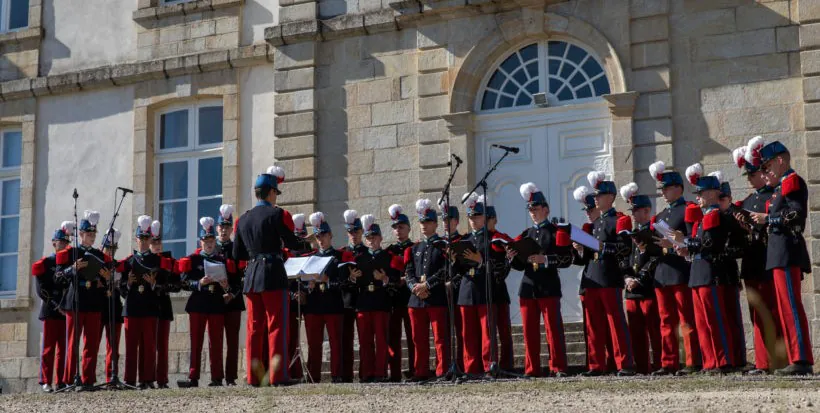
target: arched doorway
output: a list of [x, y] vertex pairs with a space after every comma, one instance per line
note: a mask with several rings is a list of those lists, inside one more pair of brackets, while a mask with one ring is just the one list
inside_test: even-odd
[[[524, 203], [519, 194], [519, 185], [531, 180], [544, 192], [550, 203], [552, 216], [560, 217], [579, 225], [586, 221], [579, 204], [573, 200], [572, 192], [578, 185], [586, 185], [586, 174], [592, 170], [602, 170], [612, 174], [611, 112], [606, 101], [601, 96], [610, 94], [610, 83], [600, 61], [589, 49], [569, 39], [551, 38], [547, 40], [525, 42], [501, 58], [486, 75], [476, 97], [474, 129], [475, 173], [479, 178], [504, 152], [491, 148], [493, 144], [519, 147], [521, 152], [509, 156], [489, 180], [488, 194], [500, 217], [499, 230], [515, 236], [531, 224]], [[562, 310], [565, 322], [579, 322], [582, 316], [578, 294], [580, 267], [571, 267], [560, 272], [563, 293]], [[511, 295], [516, 296], [522, 274], [513, 272], [507, 281]], [[514, 324], [521, 321], [516, 299], [512, 299], [511, 314]], [[536, 106], [534, 96], [545, 92], [548, 105]]]

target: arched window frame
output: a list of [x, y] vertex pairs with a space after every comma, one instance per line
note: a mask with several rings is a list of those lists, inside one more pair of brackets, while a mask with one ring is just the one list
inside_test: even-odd
[[[590, 79], [584, 71], [579, 71], [585, 78], [584, 86], [588, 80], [594, 96], [560, 101], [552, 93], [547, 93], [548, 103], [550, 107], [580, 104], [602, 100], [600, 96], [611, 93], [611, 86], [606, 71], [606, 67], [591, 49], [569, 38], [556, 36], [537, 41], [529, 41], [521, 43], [510, 52], [505, 54], [495, 62], [491, 69], [485, 76], [481, 83], [481, 87], [476, 97], [475, 108], [476, 112], [485, 113], [500, 113], [524, 110], [534, 108], [534, 103], [523, 105], [498, 108], [498, 100], [492, 109], [483, 109], [482, 104], [490, 82], [499, 69], [503, 70], [502, 65], [511, 55], [518, 54], [530, 45], [536, 45], [537, 51], [537, 60], [528, 60], [516, 67], [513, 73], [517, 73], [519, 68], [528, 67], [533, 61], [537, 61], [538, 73], [538, 92], [548, 91], [550, 78], [555, 76], [549, 75], [549, 63], [551, 57], [548, 52], [548, 44], [552, 41], [563, 42], [581, 49], [587, 54], [581, 62], [581, 66], [590, 59], [597, 63], [603, 71]], [[597, 93], [591, 82], [602, 77], [606, 81], [604, 93]], [[561, 60], [562, 64], [557, 73], [561, 73], [564, 64], [573, 63], [565, 57], [571, 47], [566, 47]], [[567, 82], [579, 72], [576, 68], [566, 79]], [[507, 74], [505, 80], [512, 78], [511, 74]], [[507, 83], [503, 83], [501, 89], [506, 88]], [[520, 86], [517, 91], [521, 91], [525, 85]]]

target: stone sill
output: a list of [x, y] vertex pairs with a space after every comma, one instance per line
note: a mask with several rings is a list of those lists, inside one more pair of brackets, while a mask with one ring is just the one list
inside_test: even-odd
[[133, 12], [133, 20], [139, 23], [153, 20], [157, 20], [173, 16], [192, 14], [224, 8], [237, 7], [242, 6], [245, 0], [200, 0], [181, 4], [164, 5], [139, 9]]
[[0, 45], [12, 43], [22, 43], [32, 41], [32, 48], [39, 46], [43, 36], [43, 32], [41, 27], [30, 27], [28, 28], [12, 31], [0, 34]]
[[215, 51], [163, 59], [106, 66], [44, 77], [19, 79], [0, 83], [0, 99], [6, 101], [86, 90], [125, 85], [153, 79], [163, 79], [183, 75], [257, 65], [266, 62], [272, 62], [273, 54], [269, 45], [262, 43], [228, 50]]
[[0, 311], [5, 311], [26, 310], [30, 309], [32, 302], [32, 298], [0, 298]]

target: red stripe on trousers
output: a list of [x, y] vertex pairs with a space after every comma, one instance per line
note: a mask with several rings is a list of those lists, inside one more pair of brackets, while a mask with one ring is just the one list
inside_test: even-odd
[[308, 370], [312, 380], [316, 383], [321, 382], [321, 373], [323, 349], [324, 333], [325, 329], [327, 330], [330, 352], [330, 365], [332, 378], [340, 378], [342, 373], [342, 332], [343, 314], [305, 314], [305, 320], [306, 336], [308, 348], [307, 361]]
[[436, 366], [435, 373], [437, 377], [444, 375], [449, 367], [450, 357], [447, 315], [447, 307], [426, 307], [422, 308], [408, 308], [412, 331], [411, 336], [414, 343], [414, 377], [429, 378], [430, 374], [429, 360], [430, 356], [429, 337], [430, 330], [432, 327], [436, 354]]
[[731, 360], [734, 366], [741, 367], [746, 366], [747, 362], [746, 351], [745, 334], [739, 300], [739, 287], [735, 285], [724, 285], [720, 292], [722, 293], [726, 320], [727, 320], [727, 329], [731, 331], [732, 345], [732, 349]]
[[462, 335], [464, 342], [464, 365], [466, 373], [475, 375], [479, 375], [489, 371], [491, 361], [490, 356], [490, 344], [491, 337], [487, 321], [487, 306], [482, 304], [478, 305], [460, 306], [462, 321]]
[[190, 356], [190, 360], [189, 379], [200, 380], [201, 360], [205, 334], [207, 328], [209, 343], [209, 355], [211, 378], [212, 381], [221, 381], [224, 377], [223, 364], [223, 342], [224, 314], [189, 313], [191, 351]]
[[125, 361], [124, 382], [135, 385], [138, 372], [140, 383], [149, 383], [155, 381], [156, 365], [156, 341], [157, 317], [125, 317]]
[[[632, 343], [633, 354], [637, 373], [646, 374], [660, 368], [661, 352], [661, 344], [660, 321], [656, 299], [627, 299], [626, 304], [626, 311]], [[650, 345], [652, 354], [650, 358]]]
[[607, 370], [606, 341], [611, 339], [616, 369], [633, 369], [632, 351], [628, 328], [622, 306], [622, 299], [621, 288], [591, 288], [586, 290], [581, 299], [584, 303], [587, 335], [587, 346], [589, 350], [588, 361], [588, 369], [602, 372]]
[[266, 360], [276, 360], [276, 363], [270, 363], [269, 374], [269, 382], [273, 384], [282, 383], [287, 380], [287, 373], [286, 368], [289, 361], [287, 349], [288, 339], [287, 327], [290, 301], [287, 291], [281, 290], [276, 290], [257, 293], [246, 293], [248, 315], [247, 352], [247, 379], [250, 385], [259, 385], [262, 374], [265, 370]]
[[541, 360], [540, 321], [543, 316], [546, 334], [546, 342], [548, 343], [550, 355], [549, 363], [551, 372], [564, 372], [567, 368], [567, 364], [563, 326], [563, 322], [560, 311], [560, 297], [546, 297], [537, 299], [519, 298], [525, 347], [525, 374], [532, 376], [541, 376]]
[[119, 345], [123, 324], [119, 323], [114, 323], [114, 332], [113, 343], [108, 323], [101, 323], [100, 336], [100, 346], [105, 338], [106, 351], [105, 368], [105, 374], [106, 382], [110, 382], [114, 374], [119, 375], [118, 365], [119, 363]]
[[43, 329], [43, 339], [41, 355], [40, 378], [40, 384], [52, 384], [55, 378], [58, 385], [65, 383], [64, 379], [65, 373], [66, 343], [66, 319], [47, 319], [42, 321]]
[[225, 342], [226, 357], [225, 358], [225, 377], [226, 381], [234, 381], [238, 379], [239, 338], [241, 326], [241, 321], [242, 311], [230, 311], [225, 313], [224, 318]]
[[688, 285], [677, 285], [656, 288], [655, 293], [659, 311], [660, 319], [662, 346], [661, 367], [676, 370], [680, 368], [679, 344], [679, 329], [683, 340], [687, 366], [701, 366], [702, 360], [696, 327], [693, 305], [693, 297]]
[[[294, 359], [295, 356], [300, 349], [300, 330], [301, 322], [298, 311], [294, 307], [294, 311], [291, 311], [288, 318], [289, 322], [288, 327], [288, 353], [289, 357], [287, 358], [288, 372], [291, 379], [301, 379], [303, 376], [302, 365], [302, 361], [298, 359]], [[304, 355], [303, 353], [299, 352], [298, 354]]]
[[778, 311], [788, 356], [789, 363], [803, 362], [813, 364], [813, 358], [811, 340], [811, 333], [802, 301], [801, 290], [802, 273], [799, 267], [788, 268], [774, 268], [774, 284]]
[[777, 340], [783, 337], [773, 280], [764, 281], [744, 280], [745, 285], [750, 317], [753, 326], [754, 342], [755, 365], [757, 369], [767, 370], [774, 366], [772, 360]]
[[75, 343], [74, 331], [74, 319], [76, 316], [79, 328], [78, 337], [82, 337], [83, 349], [81, 363], [81, 379], [84, 384], [94, 384], [96, 380], [97, 355], [98, 357], [101, 319], [101, 312], [82, 312], [66, 311], [66, 324], [67, 346], [68, 351], [66, 359], [66, 366], [63, 379], [63, 383], [72, 383], [76, 374], [76, 361], [79, 357], [79, 343]]
[[[703, 358], [703, 369], [708, 370], [728, 366], [733, 353], [731, 333], [727, 323], [722, 291], [723, 286], [704, 286], [692, 288], [694, 307], [698, 337]], [[717, 297], [717, 304], [714, 303]]]
[[389, 317], [389, 312], [385, 311], [368, 311], [366, 312], [358, 312], [356, 321], [359, 340], [359, 356], [360, 370], [359, 374], [360, 380], [373, 379], [382, 379], [387, 377], [387, 359], [388, 355], [387, 340]]
[[411, 375], [414, 375], [414, 359], [415, 355], [414, 344], [412, 337], [411, 322], [407, 307], [392, 308], [389, 323], [389, 340], [388, 338], [390, 379], [399, 381], [402, 377], [402, 325], [406, 339], [408, 355], [408, 364]]
[[499, 343], [499, 367], [504, 370], [512, 371], [514, 367], [514, 355], [512, 335], [512, 329], [510, 315], [509, 304], [494, 304], [498, 339]]
[[156, 346], [157, 350], [156, 369], [155, 377], [158, 384], [168, 384], [169, 380], [168, 374], [169, 362], [169, 340], [171, 320], [164, 320], [158, 319], [157, 326]]

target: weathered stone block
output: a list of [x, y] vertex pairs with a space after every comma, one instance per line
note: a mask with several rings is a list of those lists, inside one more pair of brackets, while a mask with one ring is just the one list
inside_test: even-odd
[[229, 52], [230, 65], [235, 68], [248, 66], [260, 61], [268, 60], [273, 57], [270, 52], [268, 44], [256, 44], [232, 49]]
[[635, 147], [633, 153], [634, 165], [635, 169], [646, 169], [652, 163], [658, 160], [663, 160], [666, 164], [671, 165], [673, 157], [673, 148], [671, 144], [663, 144], [659, 145], [654, 145], [638, 147]]
[[299, 181], [307, 179], [313, 179], [317, 177], [316, 162], [316, 158], [312, 157], [308, 157], [302, 158], [281, 161], [277, 161], [277, 165], [282, 167], [285, 171], [285, 175], [288, 181]]
[[803, 99], [806, 101], [816, 101], [820, 100], [820, 77], [808, 77], [803, 79]]
[[446, 126], [446, 121], [439, 119], [438, 120], [434, 120], [423, 122], [416, 124], [416, 133], [419, 144], [428, 144], [440, 142], [445, 142], [449, 140], [450, 134]]
[[806, 23], [814, 21], [820, 21], [820, 0], [801, 0], [797, 2], [798, 4], [798, 12], [800, 23]]
[[372, 124], [371, 115], [371, 107], [364, 105], [362, 106], [355, 106], [346, 108], [347, 116], [347, 129], [356, 129], [368, 127]]
[[277, 115], [301, 111], [314, 110], [315, 106], [314, 97], [315, 93], [313, 89], [307, 89], [307, 90], [278, 94], [275, 97], [274, 111]]
[[4, 82], [0, 85], [0, 90], [5, 100], [6, 99], [15, 99], [33, 96], [31, 89], [32, 81], [26, 78], [27, 79], [21, 79]]
[[[364, 16], [356, 14], [345, 14], [333, 18], [321, 21], [321, 29], [322, 35], [325, 40], [329, 40], [356, 35], [362, 35], [366, 34], [364, 27]], [[323, 6], [320, 3], [320, 8]]]
[[662, 117], [667, 116], [671, 116], [671, 94], [663, 92], [663, 93], [640, 94], [637, 98], [633, 115], [636, 120], [641, 119]]
[[786, 26], [790, 24], [789, 5], [789, 1], [762, 2], [758, 2], [739, 7], [736, 10], [737, 30], [742, 31], [781, 26]]
[[170, 27], [162, 28], [159, 32], [159, 43], [162, 44], [169, 43], [180, 42], [184, 40], [189, 37], [188, 33], [185, 26], [172, 26]]
[[699, 61], [736, 58], [737, 57], [776, 53], [775, 29], [763, 29], [752, 31], [712, 36], [696, 40], [693, 52], [693, 59]]
[[314, 156], [316, 152], [316, 139], [315, 135], [311, 135], [307, 136], [291, 137], [288, 138], [276, 139], [274, 143], [274, 158], [281, 160], [293, 158]]
[[216, 22], [212, 20], [204, 20], [202, 21], [193, 22], [190, 26], [190, 38], [196, 38], [210, 36], [216, 34]]
[[303, 89], [309, 89], [313, 88], [315, 84], [314, 79], [314, 68], [305, 68], [286, 71], [277, 71], [274, 75], [274, 90], [277, 92], [284, 92]]
[[630, 17], [634, 19], [664, 14], [668, 14], [669, 4], [668, 0], [630, 0]]
[[402, 76], [400, 79], [400, 93], [401, 99], [407, 99], [417, 97], [418, 93], [418, 76], [414, 75], [408, 76]]
[[641, 19], [633, 20], [630, 26], [631, 41], [633, 44], [653, 41], [666, 40], [669, 36], [668, 18], [665, 16], [657, 16]]
[[378, 11], [364, 14], [364, 25], [365, 31], [369, 34], [394, 31], [397, 29], [397, 24], [394, 15], [394, 11], [389, 9], [384, 9]]
[[752, 136], [759, 134], [788, 131], [791, 127], [790, 117], [791, 113], [791, 106], [779, 106], [760, 108], [752, 108], [729, 112], [725, 113], [724, 130], [725, 136]]
[[374, 156], [375, 172], [397, 171], [414, 169], [418, 169], [418, 152], [415, 148], [408, 146], [389, 149], [376, 150]]
[[643, 93], [648, 92], [665, 91], [669, 89], [670, 82], [669, 69], [665, 67], [658, 68], [638, 70], [633, 71], [633, 88], [635, 91]]
[[238, 16], [236, 17], [231, 17], [219, 19], [215, 21], [216, 25], [216, 34], [223, 34], [235, 32], [239, 30], [239, 20]]
[[820, 46], [820, 23], [814, 23], [810, 24], [803, 24], [799, 26], [799, 30], [800, 48], [805, 49]]
[[361, 82], [357, 84], [357, 102], [361, 105], [365, 105], [375, 103], [386, 102], [391, 100], [393, 95], [393, 80], [389, 78], [365, 82]]
[[312, 203], [316, 201], [316, 181], [312, 180], [305, 180], [307, 181], [287, 182], [280, 184], [283, 193], [279, 198], [284, 205], [291, 204], [297, 204]]
[[317, 2], [309, 2], [285, 7], [280, 7], [279, 14], [279, 19], [280, 23], [307, 20], [314, 20], [317, 15]]
[[364, 151], [362, 152], [355, 152], [347, 154], [348, 164], [348, 175], [359, 175], [372, 173], [374, 169], [374, 151]]
[[113, 85], [113, 81], [111, 79], [111, 66], [103, 66], [103, 67], [81, 71], [78, 76], [78, 81], [83, 89], [93, 89], [99, 87], [105, 87]]
[[372, 105], [372, 125], [377, 126], [411, 122], [414, 118], [414, 100], [403, 100], [400, 101], [380, 103]]
[[229, 53], [226, 49], [222, 51], [207, 52], [199, 54], [199, 65], [202, 70], [218, 70], [230, 68], [229, 59]]
[[239, 32], [234, 32], [232, 33], [228, 33], [211, 36], [206, 38], [206, 48], [211, 50], [216, 49], [224, 49], [235, 48], [239, 46]]
[[641, 121], [634, 121], [633, 125], [634, 131], [633, 139], [635, 144], [640, 145], [658, 143], [672, 142], [672, 120], [667, 118], [668, 119], [660, 119]]
[[800, 84], [798, 78], [787, 79], [723, 86], [715, 88], [705, 88], [701, 90], [701, 111], [706, 112], [723, 111], [735, 109], [762, 107], [801, 102], [800, 91]]
[[360, 197], [369, 197], [395, 195], [403, 195], [416, 190], [415, 185], [418, 180], [419, 171], [403, 171], [399, 172], [387, 172], [364, 175], [360, 176]]
[[[446, 168], [435, 168], [433, 169], [427, 169], [419, 171], [418, 175], [419, 183], [418, 181], [419, 191], [440, 191], [446, 184], [447, 178], [449, 174], [449, 170]], [[453, 203], [452, 198], [450, 203]]]
[[418, 55], [418, 59], [419, 71], [424, 72], [443, 70], [448, 67], [448, 63], [449, 55], [447, 50], [443, 48], [421, 51]]
[[316, 131], [316, 120], [313, 111], [275, 117], [274, 126], [274, 132], [276, 137], [281, 137], [301, 134], [312, 133]]
[[700, 77], [702, 87], [722, 86], [728, 84], [736, 84], [763, 81], [788, 77], [789, 73], [789, 57], [787, 53], [778, 53], [755, 56], [748, 56], [725, 60], [716, 60], [704, 62], [696, 62], [693, 66], [693, 73], [709, 73], [709, 77]]
[[789, 26], [785, 27], [780, 27], [776, 28], [777, 48], [777, 52], [791, 52], [799, 50], [799, 26]]
[[417, 103], [418, 118], [421, 120], [433, 119], [449, 113], [449, 96], [443, 95], [444, 96], [439, 96], [427, 98], [422, 98], [417, 100], [418, 104]]
[[389, 126], [373, 127], [362, 129], [362, 142], [364, 150], [377, 149], [392, 148], [397, 146], [397, 128], [394, 124]]
[[421, 97], [438, 95], [446, 93], [449, 89], [449, 72], [446, 71], [442, 72], [438, 72], [418, 75], [418, 95]]
[[424, 168], [428, 168], [446, 166], [450, 159], [450, 145], [446, 143], [441, 144], [423, 145], [418, 145], [418, 155], [419, 167]]
[[20, 378], [38, 378], [40, 371], [40, 361], [38, 357], [24, 357], [21, 362], [21, 367]]
[[665, 65], [669, 63], [669, 45], [668, 41], [659, 41], [661, 42], [642, 43], [631, 46], [632, 64], [633, 68], [641, 68], [651, 66]]
[[287, 69], [294, 69], [314, 65], [315, 53], [315, 44], [308, 42], [274, 47], [274, 68], [278, 70]]
[[820, 128], [820, 103], [808, 103], [804, 105], [805, 127], [807, 128]]
[[820, 50], [813, 50], [807, 51], [800, 52], [800, 56], [801, 72], [804, 76], [820, 74]]
[[447, 42], [448, 36], [448, 26], [446, 22], [442, 23], [421, 26], [416, 29], [417, 37], [417, 44], [419, 49], [426, 49], [444, 46]]
[[0, 360], [0, 377], [8, 379], [13, 379], [20, 378], [21, 367], [22, 363], [22, 358], [13, 358], [11, 359], [6, 359]]
[[805, 140], [806, 154], [809, 156], [820, 155], [820, 131], [805, 131]]

